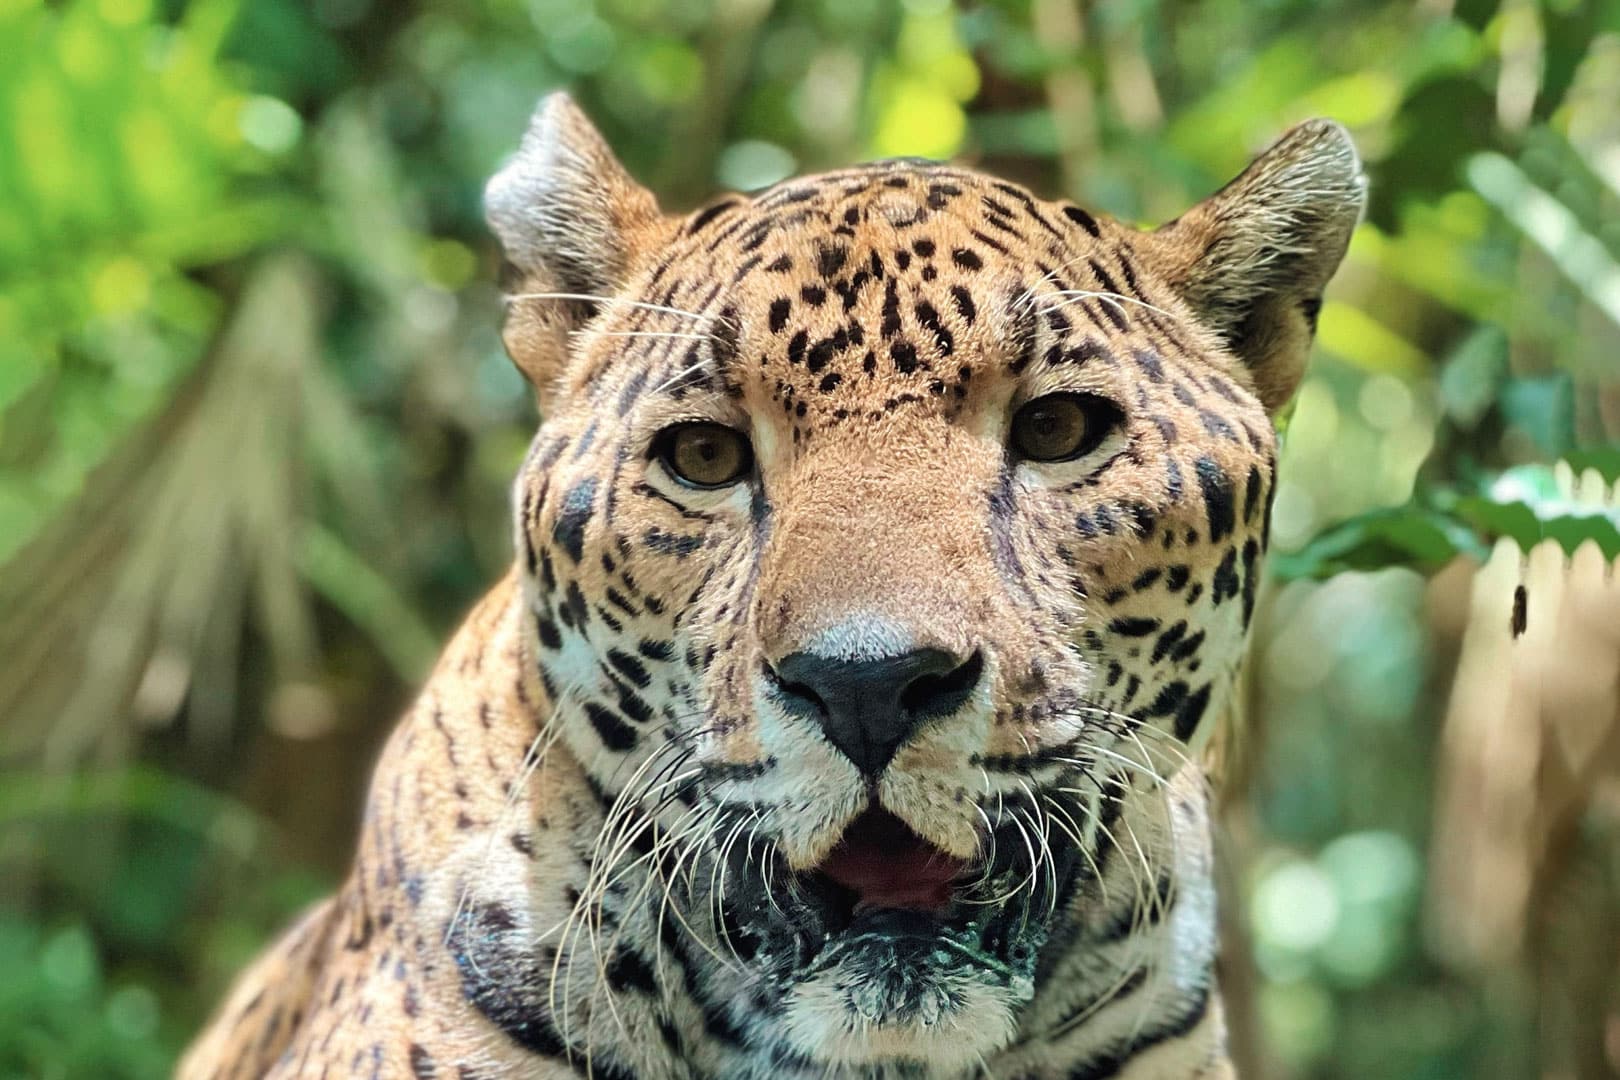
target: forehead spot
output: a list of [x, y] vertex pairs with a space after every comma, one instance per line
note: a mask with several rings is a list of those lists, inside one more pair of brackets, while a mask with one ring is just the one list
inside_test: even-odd
[[829, 244], [821, 247], [818, 252], [817, 268], [822, 278], [832, 278], [845, 264], [848, 257], [848, 248], [843, 245], [833, 245]]

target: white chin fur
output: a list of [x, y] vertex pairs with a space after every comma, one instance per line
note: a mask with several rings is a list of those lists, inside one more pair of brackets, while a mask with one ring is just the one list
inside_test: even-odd
[[938, 989], [933, 1004], [925, 1004], [903, 1020], [887, 1020], [871, 998], [876, 989], [868, 982], [857, 982], [835, 968], [799, 985], [790, 996], [784, 1018], [787, 1037], [795, 1050], [814, 1060], [839, 1065], [863, 1065], [902, 1061], [923, 1063], [943, 1071], [976, 1067], [983, 1057], [1003, 1048], [1014, 1036], [1016, 1024], [1004, 992], [991, 987], [970, 984]]

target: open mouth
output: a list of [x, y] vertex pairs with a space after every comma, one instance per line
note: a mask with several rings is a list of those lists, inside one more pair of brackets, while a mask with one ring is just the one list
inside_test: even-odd
[[1015, 816], [1016, 804], [998, 802], [976, 853], [965, 858], [952, 855], [923, 838], [900, 817], [872, 803], [851, 822], [825, 858], [811, 870], [775, 876], [769, 868], [749, 873], [746, 854], [732, 851], [740, 876], [757, 884], [728, 906], [728, 938], [743, 948], [739, 957], [758, 966], [763, 997], [782, 1013], [794, 1049], [814, 1059], [866, 1062], [898, 1058], [916, 1061], [959, 1057], [964, 1046], [990, 1050], [1011, 1038], [1019, 1010], [1032, 999], [1038, 985], [1040, 957], [1077, 883], [1078, 848], [1056, 836], [1039, 835], [1033, 809]]
[[1071, 877], [1072, 859], [1048, 848], [1036, 867], [1018, 856], [1031, 854], [1031, 844], [1017, 843], [1031, 828], [1011, 820], [985, 833], [981, 853], [963, 859], [929, 843], [895, 814], [872, 805], [848, 825], [836, 845], [815, 869], [797, 875], [789, 895], [796, 902], [778, 913], [777, 932], [794, 943], [761, 950], [769, 957], [766, 980], [781, 997], [781, 1009], [795, 1049], [811, 1057], [858, 1064], [889, 1060], [958, 1062], [963, 1054], [993, 1050], [1012, 1039], [1019, 1011], [1034, 997], [1040, 953], [1051, 932], [1051, 914]]
[[948, 912], [969, 870], [969, 864], [929, 844], [891, 812], [871, 807], [851, 823], [835, 848], [811, 875], [817, 890], [838, 913], [852, 919], [877, 911], [908, 911], [938, 916]]
[[[753, 891], [734, 893], [725, 908], [728, 939], [762, 960], [784, 987], [798, 986], [824, 972], [885, 967], [896, 978], [920, 965], [952, 977], [973, 969], [990, 979], [1032, 979], [1038, 946], [1052, 932], [1054, 914], [1064, 910], [1078, 883], [1079, 850], [1064, 831], [1038, 832], [1032, 810], [1016, 815], [1009, 799], [990, 822], [978, 852], [965, 858], [952, 855], [923, 838], [900, 817], [872, 803], [853, 820], [827, 855], [812, 869], [784, 874], [785, 865], [754, 869], [741, 843], [729, 850], [738, 879], [755, 882]], [[1080, 808], [1066, 805], [1064, 813], [1073, 817]]]

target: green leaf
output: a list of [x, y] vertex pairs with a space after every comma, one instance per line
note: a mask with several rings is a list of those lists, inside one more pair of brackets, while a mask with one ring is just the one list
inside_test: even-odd
[[1489, 549], [1470, 529], [1446, 515], [1412, 503], [1401, 507], [1379, 510], [1354, 517], [1327, 529], [1297, 551], [1275, 555], [1270, 562], [1274, 571], [1286, 579], [1319, 578], [1346, 571], [1363, 571], [1405, 566], [1431, 572], [1463, 553], [1483, 558]]
[[[1620, 559], [1620, 504], [1587, 502], [1573, 496], [1559, 466], [1527, 465], [1503, 471], [1482, 493], [1470, 494], [1447, 490], [1430, 492], [1403, 506], [1373, 511], [1348, 519], [1319, 534], [1297, 551], [1273, 555], [1270, 566], [1284, 579], [1319, 578], [1346, 571], [1406, 567], [1430, 573], [1462, 554], [1484, 561], [1496, 541], [1509, 538], [1524, 551], [1551, 539], [1568, 555], [1585, 543], [1595, 543], [1608, 560]], [[1620, 447], [1585, 452], [1564, 463], [1578, 474], [1587, 466], [1620, 473]]]
[[1620, 446], [1605, 446], [1572, 451], [1564, 455], [1564, 459], [1577, 474], [1593, 469], [1609, 484], [1620, 483]]

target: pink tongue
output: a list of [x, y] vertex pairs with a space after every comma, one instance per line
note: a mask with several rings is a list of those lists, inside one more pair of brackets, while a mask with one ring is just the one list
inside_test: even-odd
[[906, 909], [933, 911], [945, 907], [952, 897], [952, 883], [964, 869], [963, 862], [936, 849], [904, 830], [860, 828], [859, 822], [829, 856], [820, 869], [836, 883], [857, 893], [858, 907]]

